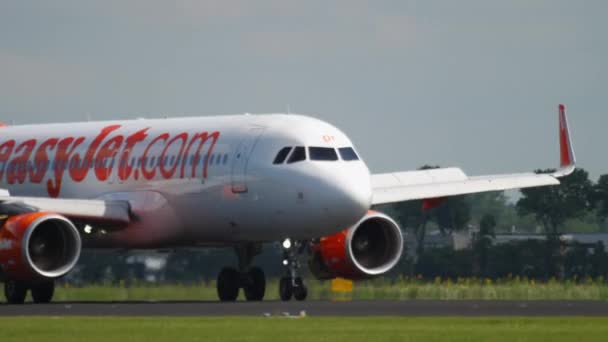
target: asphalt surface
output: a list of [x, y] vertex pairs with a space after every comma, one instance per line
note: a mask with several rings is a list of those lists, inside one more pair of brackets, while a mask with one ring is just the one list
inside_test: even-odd
[[231, 303], [209, 302], [64, 302], [48, 304], [32, 304], [16, 305], [0, 304], [0, 316], [72, 316], [76, 315], [93, 316], [293, 316], [304, 314], [308, 316], [464, 316], [472, 317], [479, 316], [608, 316], [608, 302], [590, 301], [359, 301], [337, 302], [322, 301], [288, 302], [270, 301], [266, 302], [241, 302]]

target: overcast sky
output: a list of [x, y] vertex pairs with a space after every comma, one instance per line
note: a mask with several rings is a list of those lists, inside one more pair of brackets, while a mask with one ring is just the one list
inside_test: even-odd
[[64, 0], [46, 1], [0, 0], [0, 119], [6, 122], [24, 123], [122, 118], [245, 113], [284, 112], [289, 104], [292, 112], [312, 115], [334, 124], [348, 133], [374, 172], [412, 169], [426, 163], [461, 167], [470, 174], [522, 171], [555, 166], [558, 158], [557, 133], [557, 104], [566, 103], [579, 164], [590, 171], [593, 178], [608, 172], [607, 121], [608, 1], [537, 1], [413, 1], [305, 0], [140, 1], [130, 0], [102, 1]]

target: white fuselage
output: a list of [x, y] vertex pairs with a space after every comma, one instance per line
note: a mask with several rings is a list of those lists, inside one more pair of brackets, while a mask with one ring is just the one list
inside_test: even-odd
[[282, 148], [300, 146], [334, 148], [352, 147], [350, 140], [338, 129], [324, 122], [306, 116], [272, 114], [97, 122], [4, 127], [0, 129], [0, 186], [16, 196], [39, 196], [90, 199], [120, 199], [129, 201], [134, 215], [133, 222], [126, 228], [113, 232], [97, 231], [85, 240], [89, 246], [110, 247], [157, 248], [181, 245], [205, 245], [226, 244], [245, 241], [277, 241], [285, 238], [308, 239], [327, 236], [349, 227], [370, 209], [372, 195], [369, 170], [362, 160], [307, 160], [274, 164], [275, 157]]

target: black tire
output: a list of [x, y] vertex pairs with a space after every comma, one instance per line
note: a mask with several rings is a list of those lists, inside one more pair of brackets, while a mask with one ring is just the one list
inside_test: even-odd
[[36, 283], [30, 289], [32, 297], [34, 303], [50, 303], [53, 297], [54, 293], [55, 285], [54, 281], [46, 281], [44, 282]]
[[265, 293], [266, 286], [266, 282], [265, 275], [262, 269], [258, 267], [252, 267], [247, 274], [247, 281], [244, 287], [244, 291], [247, 301], [259, 301], [263, 300]]
[[293, 290], [293, 294], [294, 298], [298, 301], [302, 301], [306, 299], [308, 293], [307, 288], [300, 277], [299, 277], [295, 279], [295, 286]]
[[9, 304], [24, 304], [27, 293], [27, 287], [25, 283], [17, 281], [11, 280], [6, 280], [4, 284], [4, 291], [6, 299]]
[[217, 290], [218, 296], [221, 301], [234, 301], [237, 299], [239, 292], [239, 273], [233, 268], [223, 268], [218, 276], [217, 283]]
[[279, 288], [279, 295], [281, 300], [284, 301], [289, 301], [291, 298], [293, 293], [293, 289], [291, 279], [290, 277], [283, 277], [280, 279]]

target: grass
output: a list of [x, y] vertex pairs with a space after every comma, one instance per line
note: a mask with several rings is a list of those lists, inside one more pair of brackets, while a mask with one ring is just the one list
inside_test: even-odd
[[[394, 281], [379, 279], [355, 283], [353, 293], [340, 293], [332, 292], [330, 282], [326, 282], [311, 280], [307, 282], [309, 289], [309, 300], [347, 300], [351, 299], [366, 300], [380, 299], [387, 300], [549, 300], [608, 300], [608, 286], [603, 279], [578, 281], [551, 281], [540, 283], [533, 280], [514, 278], [494, 282], [489, 280], [468, 278], [455, 281], [438, 279], [432, 282], [427, 282], [414, 279], [402, 278]], [[54, 301], [113, 301], [136, 300], [216, 300], [217, 296], [214, 282], [184, 285], [176, 284], [138, 284], [129, 286], [121, 285], [90, 285], [82, 287], [74, 287], [67, 284], [57, 286]], [[270, 280], [267, 285], [266, 299], [278, 299], [278, 280]]]
[[148, 342], [161, 341], [270, 341], [279, 339], [289, 341], [330, 341], [334, 342], [379, 341], [506, 341], [605, 341], [608, 334], [608, 318], [405, 318], [385, 317], [363, 318], [242, 318], [228, 317], [208, 318], [139, 318], [117, 317], [102, 318], [82, 317], [69, 317], [54, 318], [29, 317], [25, 318], [0, 318], [0, 334], [3, 342], [20, 341], [59, 341], [63, 342], [78, 341], [144, 341]]

